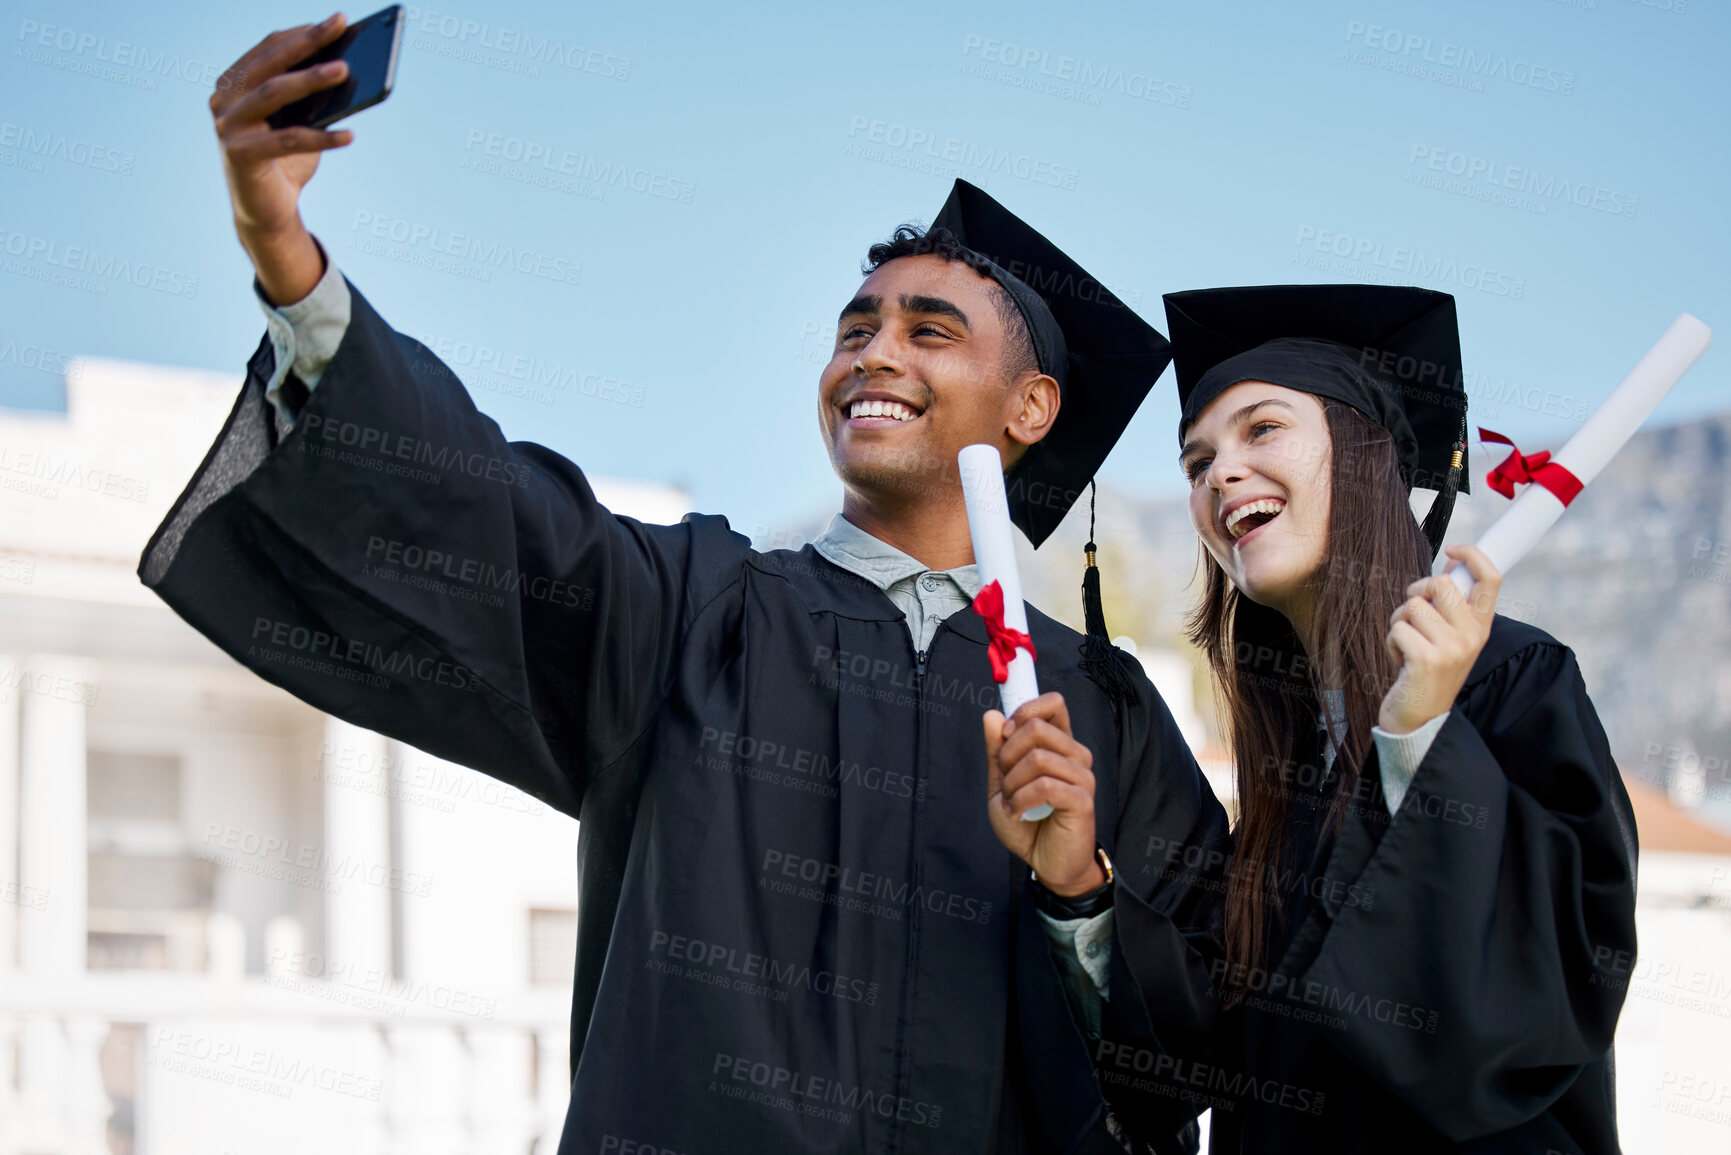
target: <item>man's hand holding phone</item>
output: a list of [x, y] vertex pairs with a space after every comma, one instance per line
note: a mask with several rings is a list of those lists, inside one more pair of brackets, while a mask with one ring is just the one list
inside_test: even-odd
[[237, 233], [253, 264], [265, 293], [274, 304], [287, 305], [305, 298], [323, 276], [323, 258], [298, 214], [298, 195], [316, 171], [321, 152], [349, 144], [354, 135], [346, 130], [331, 131], [305, 126], [274, 128], [266, 120], [272, 113], [310, 94], [341, 84], [349, 72], [341, 59], [298, 71], [294, 67], [343, 35], [347, 23], [340, 12], [321, 23], [273, 32], [237, 60], [221, 77], [209, 102], [220, 146]]

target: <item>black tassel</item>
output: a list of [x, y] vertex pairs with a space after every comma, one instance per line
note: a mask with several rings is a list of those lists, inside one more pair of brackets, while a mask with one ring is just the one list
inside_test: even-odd
[[1096, 547], [1094, 540], [1094, 493], [1091, 486], [1089, 539], [1085, 546], [1086, 566], [1082, 586], [1085, 626], [1085, 637], [1081, 647], [1081, 666], [1084, 672], [1112, 701], [1115, 713], [1134, 699], [1134, 682], [1126, 664], [1130, 660], [1129, 656], [1112, 644], [1104, 619], [1099, 573], [1095, 563]]
[[1433, 560], [1440, 554], [1442, 544], [1453, 510], [1464, 463], [1467, 433], [1466, 420], [1463, 413], [1461, 430], [1453, 451], [1449, 467], [1437, 495], [1426, 514], [1421, 530], [1432, 550]]

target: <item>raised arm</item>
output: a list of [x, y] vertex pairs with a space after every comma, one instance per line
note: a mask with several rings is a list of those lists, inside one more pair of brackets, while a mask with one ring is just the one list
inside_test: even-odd
[[265, 118], [311, 93], [341, 84], [347, 75], [347, 63], [335, 60], [312, 69], [294, 70], [295, 65], [342, 36], [347, 24], [340, 12], [317, 25], [304, 25], [272, 33], [246, 52], [220, 77], [209, 100], [231, 202], [235, 229], [270, 303], [281, 306], [300, 301], [315, 287], [323, 271], [323, 258], [298, 213], [298, 196], [316, 172], [321, 152], [350, 144], [354, 134], [348, 130], [328, 131], [307, 127], [273, 128]]
[[[272, 339], [261, 344], [224, 431], [140, 559], [140, 578], [237, 661], [320, 709], [513, 783], [574, 814], [588, 785], [636, 747], [671, 688], [681, 643], [698, 615], [721, 611], [749, 544], [715, 518], [692, 518], [677, 526], [646, 526], [605, 510], [576, 466], [539, 445], [508, 442], [447, 367], [419, 343], [392, 330], [351, 285], [326, 283], [350, 311], [338, 344], [284, 433], [265, 400], [266, 390], [285, 378]], [[297, 307], [325, 274], [323, 259], [293, 206], [322, 149], [340, 143], [339, 134], [261, 127], [264, 116], [318, 84], [282, 70], [340, 32], [340, 23], [274, 34], [238, 61], [213, 99], [239, 232], [267, 297]]]
[[1549, 639], [1524, 646], [1469, 682], [1434, 739], [1384, 833], [1379, 807], [1348, 816], [1327, 873], [1374, 897], [1374, 902], [1342, 902], [1330, 891], [1314, 915], [1321, 941], [1316, 956], [1282, 997], [1327, 1013], [1329, 1041], [1444, 1134], [1459, 1143], [1525, 1123], [1569, 1091], [1584, 1066], [1603, 1057], [1611, 1044], [1634, 956], [1635, 834], [1627, 795], [1571, 652]]
[[[1037, 929], [1021, 931], [1021, 1035], [1046, 1091], [1038, 1101], [1049, 1139], [1066, 1143], [1096, 1123], [1087, 1113], [1103, 1094], [1119, 1132], [1159, 1152], [1194, 1150], [1193, 1118], [1210, 1103], [1189, 1084], [1210, 1054], [1216, 1007], [1209, 967], [1217, 951], [1224, 868], [1231, 855], [1227, 822], [1163, 702], [1145, 677], [1132, 679], [1137, 695], [1119, 715], [1106, 711], [1117, 737], [1117, 769], [1099, 806], [1108, 824], [1097, 828], [1092, 753], [1073, 739], [1063, 698], [1051, 692], [1021, 707], [1012, 730], [994, 710], [985, 716], [989, 816], [1000, 839], [1058, 894], [1073, 895], [1101, 885], [1104, 875], [1093, 854], [1096, 842], [1109, 849], [1117, 864], [1110, 911], [1062, 930], [1040, 912]], [[1071, 1014], [1038, 998], [1046, 945], [1063, 973]], [[1022, 823], [1014, 816], [1041, 801], [1054, 805], [1054, 815], [1039, 824]]]
[[1188, 1148], [1182, 1125], [1219, 1099], [1204, 1085], [1217, 1069], [1214, 1040], [1218, 993], [1211, 975], [1221, 949], [1226, 870], [1232, 855], [1228, 821], [1164, 702], [1146, 679], [1137, 678], [1137, 699], [1124, 713], [1121, 742], [1124, 774], [1115, 835], [1117, 873], [1111, 992], [1094, 1058], [1101, 1084], [1125, 1128], [1159, 1151]]

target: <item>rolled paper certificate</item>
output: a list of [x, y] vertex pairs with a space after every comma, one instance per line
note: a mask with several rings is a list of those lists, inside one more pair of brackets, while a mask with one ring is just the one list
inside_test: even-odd
[[[1523, 455], [1516, 447], [1490, 477], [1493, 487], [1506, 492], [1517, 482], [1531, 481], [1476, 544], [1498, 570], [1505, 574], [1518, 563], [1562, 514], [1579, 489], [1591, 483], [1605, 465], [1619, 451], [1666, 394], [1711, 345], [1711, 329], [1694, 316], [1681, 314], [1574, 436], [1553, 455]], [[1463, 565], [1455, 564], [1448, 574], [1463, 594], [1469, 592], [1474, 579]], [[1481, 430], [1482, 440], [1507, 440]]]
[[[964, 447], [957, 456], [975, 558], [984, 598], [991, 600], [986, 588], [996, 583], [1002, 597], [1002, 622], [996, 623], [1007, 636], [1026, 638], [1028, 626], [1015, 553], [1000, 453], [994, 445], [978, 444]], [[1031, 642], [1006, 661], [1005, 676], [999, 679], [1001, 707], [1006, 717], [1039, 694]], [[1038, 821], [1052, 814], [1051, 805], [1043, 804], [1030, 809], [1021, 816], [1024, 821]]]

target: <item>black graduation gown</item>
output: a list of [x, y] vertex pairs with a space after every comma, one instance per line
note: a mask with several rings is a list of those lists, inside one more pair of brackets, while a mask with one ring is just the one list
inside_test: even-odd
[[[916, 656], [902, 615], [878, 589], [807, 549], [761, 553], [712, 515], [658, 527], [608, 513], [572, 463], [535, 443], [508, 443], [444, 365], [418, 342], [392, 331], [353, 287], [352, 323], [319, 385], [279, 442], [262, 396], [273, 353], [262, 343], [222, 435], [147, 548], [139, 574], [172, 608], [247, 667], [322, 710], [514, 784], [579, 820], [579, 936], [572, 1015], [573, 1091], [560, 1151], [618, 1150], [627, 1142], [675, 1152], [1019, 1152], [1117, 1150], [1090, 1059], [1028, 898], [1025, 869], [994, 838], [985, 815], [981, 713], [998, 702], [977, 615], [953, 614]], [[1226, 820], [1147, 679], [1121, 717], [1078, 667], [1080, 635], [1030, 609], [1041, 686], [1066, 694], [1077, 737], [1095, 751], [1101, 842], [1161, 838], [1226, 853]], [[1212, 1015], [1204, 953], [1218, 915], [1218, 893], [1190, 872], [1125, 890], [1125, 940], [1148, 956], [1176, 960], [1169, 992], [1147, 1007], [1130, 981], [1115, 991], [1108, 1033], [1140, 1049], [1202, 1046]], [[1164, 1118], [1131, 1111], [1164, 1150], [1193, 1105]]]
[[1505, 1152], [1617, 1155], [1611, 1042], [1633, 963], [1636, 837], [1629, 802], [1572, 652], [1537, 628], [1501, 616], [1392, 821], [1387, 813], [1373, 750], [1337, 838], [1321, 821], [1338, 781], [1319, 769], [1319, 743], [1293, 769], [1295, 800], [1279, 886], [1288, 913], [1271, 968], [1251, 975], [1249, 996], [1222, 1016], [1218, 1091], [1235, 1101], [1210, 1117], [1211, 1152]]

